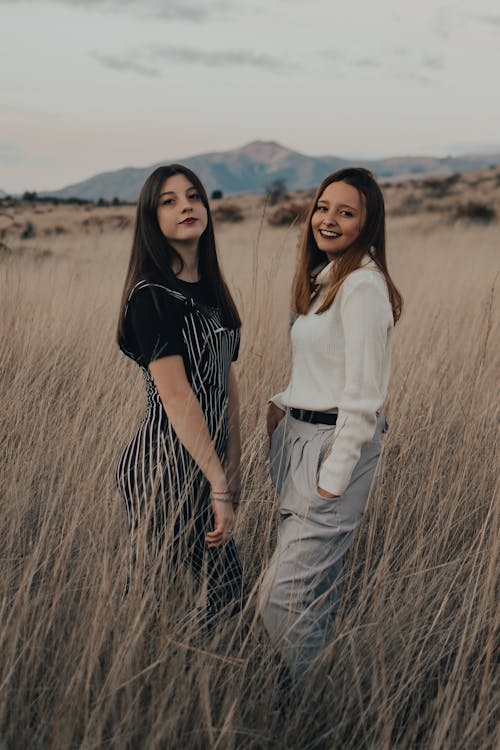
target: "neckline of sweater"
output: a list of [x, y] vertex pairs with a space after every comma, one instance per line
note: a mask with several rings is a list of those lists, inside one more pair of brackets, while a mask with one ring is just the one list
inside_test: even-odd
[[[331, 278], [331, 273], [336, 261], [332, 260], [325, 265], [320, 267], [318, 271], [313, 271], [314, 283], [321, 287], [329, 285]], [[378, 266], [370, 256], [367, 253], [363, 258], [359, 268], [372, 268], [378, 271]]]

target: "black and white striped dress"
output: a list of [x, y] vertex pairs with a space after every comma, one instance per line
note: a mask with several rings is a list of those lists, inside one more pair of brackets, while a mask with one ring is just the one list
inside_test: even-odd
[[239, 329], [228, 329], [224, 324], [218, 309], [208, 306], [209, 296], [202, 282], [197, 284], [181, 283], [182, 292], [160, 284], [141, 281], [132, 290], [127, 301], [120, 349], [140, 365], [146, 386], [147, 408], [142, 423], [122, 452], [116, 470], [116, 485], [125, 502], [131, 534], [135, 533], [146, 522], [148, 548], [152, 565], [159, 554], [164, 558], [160, 569], [170, 577], [182, 562], [190, 567], [198, 584], [202, 582], [206, 564], [207, 585], [207, 605], [209, 614], [215, 613], [227, 604], [241, 598], [242, 570], [235, 543], [232, 539], [222, 548], [208, 548], [204, 534], [214, 526], [209, 497], [209, 486], [194, 460], [181, 443], [167, 417], [148, 366], [152, 360], [171, 355], [182, 355], [188, 381], [200, 404], [219, 459], [224, 460], [228, 432], [227, 415], [229, 369], [239, 350]]

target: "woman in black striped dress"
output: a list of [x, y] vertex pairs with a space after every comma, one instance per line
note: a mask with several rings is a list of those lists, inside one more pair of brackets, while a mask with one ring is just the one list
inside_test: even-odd
[[230, 604], [232, 610], [242, 597], [242, 569], [232, 535], [239, 494], [240, 441], [237, 385], [233, 362], [238, 357], [240, 318], [218, 264], [212, 220], [206, 193], [198, 177], [184, 166], [175, 164], [157, 168], [144, 183], [138, 202], [134, 238], [119, 316], [118, 341], [121, 350], [141, 367], [146, 386], [147, 408], [143, 421], [121, 455], [116, 471], [116, 483], [125, 504], [134, 545], [135, 568], [146, 559], [146, 577], [154, 576], [156, 588], [160, 590], [163, 574], [171, 578], [183, 563], [190, 568], [198, 584], [207, 579], [207, 616], [212, 617]]

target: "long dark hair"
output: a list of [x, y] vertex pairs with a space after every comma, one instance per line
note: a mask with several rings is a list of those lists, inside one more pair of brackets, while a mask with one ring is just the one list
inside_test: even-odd
[[402, 309], [402, 297], [391, 278], [387, 266], [385, 240], [385, 208], [382, 192], [372, 173], [368, 170], [360, 167], [349, 167], [338, 170], [326, 177], [318, 187], [308, 212], [304, 232], [299, 248], [297, 265], [293, 285], [293, 297], [297, 314], [305, 314], [309, 308], [314, 284], [311, 274], [316, 267], [325, 260], [325, 254], [318, 249], [312, 230], [311, 221], [319, 200], [325, 189], [333, 182], [344, 182], [357, 189], [364, 204], [365, 220], [358, 239], [335, 262], [332, 274], [331, 284], [324, 301], [317, 312], [321, 313], [330, 307], [347, 275], [360, 267], [363, 259], [368, 254], [373, 259], [383, 274], [386, 280], [395, 323], [399, 319]]
[[183, 269], [183, 262], [181, 257], [164, 236], [158, 224], [157, 211], [161, 189], [167, 179], [178, 174], [183, 174], [192, 183], [207, 211], [207, 226], [199, 240], [199, 273], [211, 290], [214, 305], [220, 308], [224, 324], [230, 328], [236, 328], [241, 326], [240, 316], [224, 279], [218, 262], [213, 225], [207, 194], [200, 180], [194, 172], [182, 165], [176, 163], [158, 167], [146, 180], [141, 190], [137, 206], [133, 242], [121, 302], [118, 327], [118, 339], [121, 336], [126, 305], [130, 292], [137, 283], [142, 280], [164, 284], [170, 288], [181, 290], [181, 286], [173, 269], [174, 263]]

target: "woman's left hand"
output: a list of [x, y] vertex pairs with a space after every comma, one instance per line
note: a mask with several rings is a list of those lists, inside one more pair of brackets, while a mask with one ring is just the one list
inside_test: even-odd
[[317, 485], [317, 490], [318, 494], [324, 498], [329, 499], [333, 499], [338, 497], [340, 496], [332, 494], [318, 486]]
[[231, 537], [236, 519], [233, 506], [230, 502], [219, 500], [213, 497], [211, 499], [211, 506], [214, 518], [214, 529], [206, 534], [206, 539], [209, 548], [221, 547], [228, 542]]

